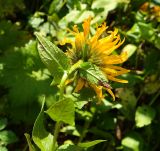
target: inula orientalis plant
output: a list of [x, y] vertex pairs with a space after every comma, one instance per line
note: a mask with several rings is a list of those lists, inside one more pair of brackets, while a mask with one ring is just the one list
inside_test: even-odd
[[[45, 113], [49, 115], [50, 118], [56, 122], [54, 130], [54, 135], [46, 131], [44, 124], [44, 100], [41, 111], [34, 125], [32, 136], [35, 146], [31, 143], [29, 134], [25, 134], [30, 148], [30, 150], [37, 150], [36, 147], [43, 151], [53, 151], [57, 150], [68, 149], [72, 146], [74, 149], [71, 150], [83, 150], [106, 140], [97, 140], [85, 143], [81, 143], [82, 137], [75, 146], [73, 143], [67, 146], [63, 145], [59, 146], [57, 139], [61, 128], [63, 123], [75, 126], [75, 109], [77, 108], [81, 109], [86, 103], [80, 105], [81, 100], [79, 100], [74, 96], [78, 95], [83, 95], [79, 92], [86, 87], [95, 91], [98, 103], [102, 103], [105, 96], [105, 89], [112, 97], [115, 101], [115, 97], [111, 89], [112, 89], [109, 83], [110, 81], [114, 81], [123, 83], [127, 83], [129, 81], [117, 78], [117, 76], [121, 75], [130, 71], [117, 65], [122, 63], [126, 61], [128, 57], [126, 52], [123, 52], [119, 55], [113, 53], [113, 51], [120, 47], [123, 44], [124, 40], [121, 41], [120, 36], [117, 29], [113, 31], [108, 30], [106, 33], [107, 27], [105, 23], [98, 27], [97, 28], [95, 34], [92, 36], [90, 29], [91, 19], [90, 17], [84, 21], [82, 26], [84, 31], [79, 31], [77, 25], [73, 26], [73, 31], [69, 30], [71, 38], [66, 38], [60, 42], [61, 45], [70, 44], [67, 49], [65, 53], [52, 43], [48, 40], [37, 33], [36, 34], [38, 41], [38, 50], [41, 58], [43, 62], [47, 67], [53, 77], [52, 85], [54, 85], [58, 87], [57, 100], [49, 108]], [[66, 88], [70, 86], [72, 88], [70, 92]]]

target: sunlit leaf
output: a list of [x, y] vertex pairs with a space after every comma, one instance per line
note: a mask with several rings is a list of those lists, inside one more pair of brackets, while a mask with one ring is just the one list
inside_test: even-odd
[[60, 132], [64, 132], [63, 133], [71, 135], [80, 137], [81, 134], [79, 132], [76, 128], [75, 126], [67, 125], [68, 126], [64, 126], [61, 130]]
[[6, 147], [2, 146], [0, 146], [0, 151], [8, 151], [8, 149]]
[[1, 144], [7, 145], [18, 141], [18, 138], [14, 132], [10, 130], [2, 130], [4, 131], [0, 131], [0, 136]]
[[46, 38], [42, 37], [40, 34], [36, 33], [36, 34], [38, 41], [38, 51], [40, 55], [42, 61], [47, 67], [51, 73], [54, 77], [55, 82], [59, 82], [61, 79], [65, 69], [66, 70], [67, 70], [69, 66], [69, 61], [67, 57], [63, 52], [62, 50], [61, 50]]
[[139, 134], [135, 132], [131, 132], [125, 136], [122, 140], [122, 144], [124, 148], [122, 149], [125, 151], [132, 151], [130, 150], [135, 151], [143, 151], [143, 140]]
[[70, 22], [74, 22], [75, 24], [83, 22], [83, 20], [89, 17], [90, 16], [94, 16], [94, 15], [93, 11], [83, 9], [82, 11], [78, 10], [72, 10], [67, 14], [66, 15], [66, 16], [62, 18], [59, 22], [60, 23], [58, 23], [61, 28], [66, 28], [67, 26]]
[[128, 58], [132, 56], [135, 52], [137, 48], [137, 46], [132, 44], [128, 44], [123, 48], [122, 52], [126, 52], [128, 57]]
[[108, 81], [106, 77], [102, 71], [95, 65], [92, 64], [88, 62], [86, 62], [82, 64], [79, 71], [80, 72], [80, 76], [85, 79], [92, 84], [101, 85], [103, 85], [105, 87], [109, 87], [109, 85], [107, 83]]
[[118, 3], [118, 1], [116, 0], [111, 0], [113, 1], [107, 0], [94, 0], [91, 7], [94, 11], [94, 9], [99, 10], [97, 9], [101, 10], [101, 12], [94, 15], [98, 15], [94, 18], [97, 18], [95, 19], [96, 21], [99, 20], [101, 17], [101, 19], [105, 19], [107, 16], [109, 11], [110, 11], [116, 8], [116, 7]]
[[61, 9], [63, 6], [65, 2], [62, 0], [56, 0], [52, 1], [52, 3], [50, 5], [48, 13], [49, 11], [49, 14], [58, 13]]
[[51, 133], [47, 132], [44, 126], [44, 111], [43, 107], [44, 108], [45, 99], [43, 96], [43, 100], [41, 110], [34, 124], [33, 130], [32, 133], [32, 137], [34, 142], [41, 150], [42, 151], [52, 151], [53, 149], [52, 150], [53, 144], [53, 135]]
[[153, 41], [155, 38], [155, 31], [153, 27], [152, 28], [152, 24], [148, 24], [140, 22], [138, 22], [139, 30], [140, 28], [140, 33], [142, 38], [149, 41]]
[[75, 111], [74, 104], [73, 100], [69, 99], [64, 99], [66, 100], [59, 101], [52, 105], [46, 112], [51, 118], [52, 119], [55, 121], [59, 122], [62, 121], [65, 123], [72, 125], [74, 125], [75, 113], [74, 113]]
[[154, 42], [152, 41], [154, 40], [156, 35], [155, 34], [155, 30], [152, 26], [152, 24], [149, 24], [141, 22], [136, 22], [138, 23], [135, 23], [132, 27], [127, 33], [128, 36], [131, 37], [137, 41], [137, 42], [141, 40], [145, 40], [150, 42]]
[[135, 120], [137, 128], [138, 127], [143, 127], [148, 125], [151, 124], [152, 120], [154, 119], [155, 115], [156, 114], [154, 109], [153, 108], [149, 106], [143, 105], [144, 106], [139, 106], [136, 111], [135, 116]]
[[24, 134], [25, 136], [29, 147], [29, 151], [36, 151], [35, 147], [34, 146], [31, 141], [30, 136], [30, 135], [26, 133]]
[[84, 148], [88, 148], [96, 145], [97, 144], [102, 143], [100, 142], [105, 142], [107, 140], [96, 140], [92, 141], [83, 143], [79, 143], [78, 146]]
[[65, 145], [61, 145], [57, 150], [58, 151], [82, 151], [82, 148], [79, 147], [75, 145], [71, 144], [63, 144]]

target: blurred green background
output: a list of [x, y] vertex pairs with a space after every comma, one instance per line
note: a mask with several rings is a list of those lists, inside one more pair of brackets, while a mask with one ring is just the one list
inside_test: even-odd
[[[31, 133], [34, 121], [41, 107], [40, 96], [46, 94], [46, 108], [51, 105], [54, 100], [57, 89], [50, 86], [52, 79], [50, 74], [41, 61], [37, 52], [36, 43], [34, 32], [40, 32], [65, 51], [66, 48], [58, 45], [58, 41], [67, 36], [66, 28], [71, 28], [75, 24], [81, 25], [82, 21], [89, 16], [93, 16], [93, 27], [106, 21], [110, 29], [118, 28], [122, 38], [125, 37], [125, 43], [118, 49], [129, 52], [129, 60], [123, 64], [124, 68], [131, 69], [131, 72], [122, 76], [130, 82], [127, 84], [111, 83], [117, 98], [114, 103], [112, 99], [107, 97], [103, 105], [93, 105], [96, 109], [95, 113], [92, 109], [85, 108], [83, 111], [77, 111], [77, 115], [76, 119], [77, 127], [64, 126], [60, 134], [60, 142], [62, 143], [67, 140], [76, 141], [79, 136], [78, 130], [81, 131], [84, 121], [91, 117], [88, 131], [85, 140], [104, 139], [108, 141], [89, 149], [91, 151], [115, 151], [119, 150], [130, 151], [160, 151], [160, 101], [159, 97], [160, 93], [160, 0], [15, 0], [0, 0], [0, 151], [24, 151], [28, 150], [26, 141], [24, 135], [25, 132]], [[48, 121], [48, 127], [54, 123]]]

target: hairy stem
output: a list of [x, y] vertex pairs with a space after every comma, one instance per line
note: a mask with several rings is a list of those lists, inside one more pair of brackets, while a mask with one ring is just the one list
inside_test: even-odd
[[[60, 95], [59, 96], [59, 101], [61, 101], [63, 99], [64, 95], [65, 88], [66, 84], [65, 86], [66, 81], [68, 78], [70, 74], [71, 74], [80, 67], [80, 64], [82, 64], [82, 60], [79, 61], [72, 66], [68, 72], [66, 70], [64, 73], [59, 86]], [[56, 151], [57, 147], [56, 147], [57, 145], [56, 144], [60, 129], [62, 122], [56, 122], [54, 133], [53, 142], [53, 151]]]
[[56, 148], [57, 145], [56, 144], [58, 136], [60, 130], [61, 124], [61, 122], [57, 122], [55, 126], [54, 134], [53, 141], [53, 151], [56, 151], [57, 147]]

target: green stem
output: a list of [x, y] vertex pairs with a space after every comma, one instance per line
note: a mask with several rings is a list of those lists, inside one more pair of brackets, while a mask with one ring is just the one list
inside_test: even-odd
[[160, 94], [160, 89], [155, 96], [153, 98], [149, 104], [151, 106], [156, 100], [159, 96]]
[[65, 71], [63, 76], [59, 87], [60, 87], [60, 91], [59, 100], [60, 102], [63, 98], [64, 91], [65, 87], [65, 83], [68, 77], [68, 75], [66, 71]]
[[56, 151], [57, 148], [56, 145], [57, 140], [60, 129], [61, 125], [61, 122], [57, 122], [55, 126], [54, 134], [53, 141], [53, 151]]
[[80, 68], [80, 66], [83, 62], [84, 61], [80, 60], [74, 64], [70, 69], [68, 73], [69, 75], [74, 71], [79, 68]]
[[[80, 60], [72, 66], [68, 72], [66, 70], [64, 73], [59, 86], [60, 95], [59, 96], [59, 101], [61, 101], [63, 99], [65, 87], [65, 83], [68, 78], [71, 73], [72, 75], [72, 71], [73, 72], [77, 69], [79, 68], [83, 61], [81, 60]], [[59, 132], [60, 132], [60, 129], [62, 122], [56, 122], [54, 133], [53, 142], [53, 151], [56, 151], [57, 147], [56, 149], [56, 144]]]
[[78, 139], [78, 144], [82, 142], [86, 135], [88, 131], [88, 129], [90, 125], [91, 120], [85, 120], [85, 121], [82, 133], [80, 136], [79, 141]]

